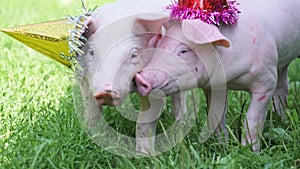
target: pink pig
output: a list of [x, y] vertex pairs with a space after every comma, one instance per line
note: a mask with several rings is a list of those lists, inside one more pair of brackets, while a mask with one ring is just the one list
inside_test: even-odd
[[[153, 54], [145, 54], [138, 49], [155, 47], [160, 37], [163, 22], [168, 21], [168, 14], [164, 7], [170, 2], [166, 0], [153, 0], [149, 1], [131, 0], [118, 0], [117, 2], [102, 6], [99, 10], [98, 14], [92, 16], [86, 21], [87, 26], [84, 35], [87, 40], [82, 48], [83, 55], [79, 56], [79, 62], [83, 69], [83, 77], [80, 82], [82, 93], [88, 101], [92, 101], [87, 108], [89, 110], [100, 109], [94, 106], [93, 101], [97, 102], [101, 110], [102, 105], [116, 106], [121, 104], [125, 96], [136, 90], [133, 81], [133, 77], [149, 63]], [[136, 144], [137, 150], [146, 153], [153, 149], [154, 145], [153, 141], [154, 137], [149, 137], [149, 133], [155, 131], [157, 120], [150, 117], [152, 112], [159, 113], [159, 108], [152, 107], [145, 113], [141, 113], [137, 125], [136, 134], [137, 140]], [[173, 98], [174, 111], [176, 116], [182, 111], [184, 111], [184, 104], [180, 104], [182, 100], [180, 95], [175, 95]], [[91, 126], [96, 126], [99, 115], [95, 113], [93, 114], [87, 114]]]
[[[166, 34], [158, 43], [157, 50], [148, 66], [135, 76], [135, 80], [137, 84], [138, 92], [144, 95], [148, 95], [153, 89], [159, 89], [163, 91], [168, 95], [198, 87], [207, 91], [211, 90], [211, 85], [225, 85], [227, 89], [236, 90], [243, 90], [251, 93], [251, 102], [249, 106], [244, 124], [245, 136], [242, 141], [242, 145], [251, 144], [254, 152], [260, 151], [260, 141], [259, 137], [263, 129], [265, 119], [268, 107], [273, 97], [275, 103], [275, 107], [284, 119], [283, 110], [287, 106], [288, 84], [288, 79], [287, 75], [288, 65], [296, 58], [300, 55], [300, 1], [296, 0], [269, 0], [261, 1], [245, 0], [240, 2], [240, 17], [238, 21], [235, 25], [222, 25], [219, 27], [207, 24], [199, 20], [189, 20], [169, 22], [165, 24], [167, 30]], [[190, 83], [191, 79], [196, 79], [198, 84]], [[224, 75], [225, 82], [217, 80]], [[191, 69], [185, 69], [186, 65]]]

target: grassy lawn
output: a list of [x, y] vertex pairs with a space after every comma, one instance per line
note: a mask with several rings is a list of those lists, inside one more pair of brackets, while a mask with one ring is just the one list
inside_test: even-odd
[[[244, 101], [248, 106], [249, 96], [244, 92], [230, 92], [227, 124], [230, 130], [230, 139], [228, 143], [218, 143], [214, 137], [203, 143], [198, 143], [199, 131], [196, 124], [182, 142], [169, 151], [155, 157], [141, 158], [137, 159], [124, 157], [113, 154], [93, 142], [81, 127], [74, 109], [72, 91], [73, 83], [72, 72], [62, 65], [36, 52], [2, 33], [0, 33], [0, 59], [0, 145], [0, 168], [139, 168], [245, 168], [300, 168], [300, 58], [293, 62], [289, 70], [290, 83], [289, 106], [285, 113], [287, 118], [286, 122], [282, 123], [275, 113], [269, 112], [262, 137], [262, 151], [258, 154], [254, 154], [249, 147], [240, 146], [239, 137], [234, 134], [239, 132], [239, 127], [245, 114]], [[25, 1], [19, 0], [4, 0], [0, 6], [0, 28], [60, 19], [68, 15], [76, 15], [81, 6], [80, 0], [29, 0]], [[122, 120], [112, 108], [105, 108], [110, 114], [106, 115], [118, 129], [129, 135], [134, 135], [134, 124]], [[160, 124], [173, 122], [173, 117], [165, 112]], [[85, 0], [93, 7], [109, 1]], [[158, 129], [162, 129], [161, 124]]]

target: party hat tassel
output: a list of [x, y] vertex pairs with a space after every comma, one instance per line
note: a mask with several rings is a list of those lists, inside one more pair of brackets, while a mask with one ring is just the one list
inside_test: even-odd
[[222, 21], [226, 24], [233, 24], [237, 21], [238, 17], [238, 13], [240, 13], [240, 12], [237, 7], [237, 5], [239, 5], [236, 0], [178, 0], [178, 3], [174, 2], [171, 5], [167, 6], [167, 9], [171, 10], [171, 20], [182, 20], [186, 19], [190, 20], [195, 19], [199, 19], [209, 24], [214, 24], [219, 26]]

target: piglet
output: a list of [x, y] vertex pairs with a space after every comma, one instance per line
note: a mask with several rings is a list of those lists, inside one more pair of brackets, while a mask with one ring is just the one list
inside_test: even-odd
[[[260, 136], [262, 132], [269, 104], [273, 97], [276, 109], [284, 119], [283, 109], [287, 106], [288, 84], [288, 78], [287, 74], [288, 66], [292, 61], [300, 55], [300, 1], [296, 0], [267, 0], [263, 1], [245, 0], [240, 3], [240, 9], [241, 13], [238, 22], [234, 25], [227, 25], [221, 24], [219, 27], [205, 23], [199, 20], [188, 20], [168, 22], [165, 25], [167, 30], [166, 34], [158, 43], [157, 50], [148, 66], [135, 76], [138, 90], [141, 95], [148, 95], [153, 89], [158, 89], [163, 91], [168, 95], [198, 87], [208, 91], [221, 89], [242, 90], [251, 93], [251, 100], [244, 123], [245, 135], [242, 140], [242, 145], [251, 144], [254, 152], [259, 152], [260, 148]], [[198, 84], [190, 83], [191, 79], [196, 79]], [[189, 70], [183, 68], [189, 66]], [[219, 106], [211, 104], [212, 107]]]
[[[168, 21], [168, 15], [164, 8], [170, 1], [162, 0], [141, 1], [137, 0], [119, 0], [115, 2], [101, 7], [98, 14], [93, 15], [86, 20], [86, 25], [83, 36], [87, 39], [82, 48], [83, 54], [78, 57], [79, 62], [82, 68], [82, 72], [80, 72], [83, 76], [79, 82], [82, 86], [82, 92], [84, 96], [93, 102], [95, 101], [101, 109], [104, 105], [113, 106], [121, 105], [126, 95], [135, 91], [135, 85], [132, 78], [149, 63], [153, 55], [152, 50], [147, 50], [141, 51], [138, 49], [150, 48], [154, 48], [159, 40], [163, 22]], [[153, 149], [153, 137], [148, 137], [150, 133], [154, 135], [157, 121], [149, 116], [159, 113], [160, 109], [152, 106], [150, 109], [147, 105], [147, 100], [140, 106], [145, 108], [145, 113], [141, 113], [138, 120], [136, 133], [137, 141], [136, 146], [138, 151], [146, 153]], [[185, 109], [180, 107], [182, 100], [179, 95], [174, 95], [173, 102], [175, 109], [177, 115]], [[96, 114], [87, 114], [89, 121], [93, 121], [91, 126], [95, 126], [100, 116]], [[92, 103], [88, 104], [92, 106], [86, 109], [92, 110], [96, 109]]]

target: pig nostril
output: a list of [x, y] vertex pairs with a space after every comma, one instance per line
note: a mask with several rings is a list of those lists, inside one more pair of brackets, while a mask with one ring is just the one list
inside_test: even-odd
[[115, 91], [111, 90], [105, 90], [105, 92], [115, 94], [115, 95], [119, 95], [119, 93]]
[[140, 84], [143, 88], [148, 89], [150, 88], [150, 85], [147, 83], [142, 83]]

